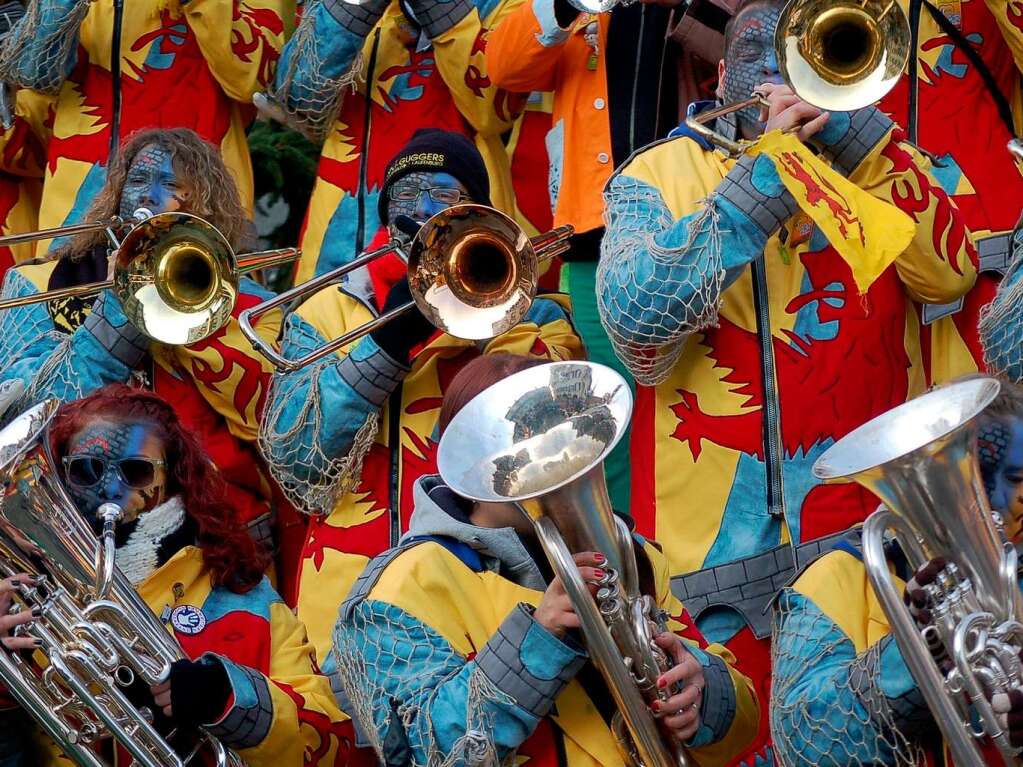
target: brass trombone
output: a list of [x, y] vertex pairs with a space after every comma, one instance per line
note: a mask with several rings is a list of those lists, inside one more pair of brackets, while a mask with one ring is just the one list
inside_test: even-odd
[[[308, 366], [369, 333], [416, 306], [435, 327], [461, 339], [482, 340], [502, 334], [521, 320], [535, 297], [540, 264], [566, 251], [573, 228], [565, 225], [530, 239], [511, 218], [487, 206], [463, 203], [441, 211], [424, 223], [407, 247], [393, 243], [363, 255], [348, 264], [338, 267], [239, 314], [239, 326], [252, 345], [280, 371], [293, 371]], [[409, 285], [414, 299], [344, 334], [294, 361], [280, 355], [253, 330], [252, 321], [266, 312], [341, 280], [344, 276], [392, 252], [407, 260]]]
[[[77, 296], [94, 295], [108, 289], [113, 290], [130, 322], [149, 338], [162, 343], [177, 345], [195, 343], [213, 334], [229, 321], [238, 296], [240, 276], [249, 272], [293, 262], [301, 252], [295, 248], [278, 249], [237, 256], [224, 235], [211, 224], [198, 216], [181, 212], [169, 212], [153, 215], [143, 208], [135, 212], [134, 223], [118, 217], [92, 223], [68, 226], [0, 238], [0, 245], [65, 236], [103, 229], [117, 252], [112, 279], [0, 301], [1, 310]], [[127, 226], [131, 227], [121, 240], [117, 233]]]
[[[911, 39], [908, 18], [895, 0], [790, 0], [782, 11], [775, 34], [775, 47], [779, 68], [786, 82], [802, 100], [824, 110], [843, 112], [855, 111], [878, 101], [896, 85], [909, 59]], [[757, 104], [767, 106], [766, 98], [755, 91], [751, 98], [702, 113], [686, 120], [687, 126], [701, 136], [732, 153], [742, 152], [742, 144], [728, 139], [709, 129], [706, 124], [719, 117]]]

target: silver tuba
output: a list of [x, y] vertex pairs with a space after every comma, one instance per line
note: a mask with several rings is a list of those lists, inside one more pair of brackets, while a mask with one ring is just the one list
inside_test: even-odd
[[[1008, 764], [1019, 764], [1018, 750], [1010, 744], [985, 694], [1023, 686], [1023, 666], [1019, 658], [1023, 643], [1023, 600], [1018, 581], [1016, 549], [1003, 538], [1000, 519], [990, 508], [981, 482], [975, 449], [976, 437], [975, 417], [998, 395], [999, 383], [992, 378], [977, 378], [938, 388], [880, 415], [841, 439], [820, 457], [813, 468], [815, 476], [826, 481], [852, 479], [878, 496], [886, 504], [867, 519], [863, 532], [863, 555], [869, 579], [890, 622], [892, 633], [959, 767], [985, 765], [979, 745], [990, 738]], [[933, 624], [920, 632], [892, 579], [884, 551], [884, 536], [891, 530], [914, 570], [936, 557], [943, 557], [948, 564], [928, 591], [934, 603]], [[924, 637], [932, 633], [944, 646], [955, 667], [945, 674], [933, 660]]]
[[[586, 362], [560, 362], [534, 367], [509, 376], [478, 395], [451, 420], [438, 447], [438, 469], [445, 482], [459, 495], [477, 501], [514, 503], [530, 519], [553, 568], [574, 604], [590, 656], [605, 680], [618, 708], [612, 725], [625, 762], [646, 767], [684, 766], [691, 763], [679, 743], [663, 737], [648, 704], [669, 694], [658, 690], [656, 679], [672, 663], [651, 639], [666, 627], [666, 618], [650, 596], [641, 593], [632, 537], [624, 523], [613, 514], [603, 476], [602, 461], [621, 438], [633, 409], [630, 390], [624, 379], [608, 367]], [[574, 564], [572, 552], [599, 551], [607, 556], [606, 574], [594, 601]]]
[[99, 509], [105, 528], [100, 544], [64, 490], [46, 444], [46, 429], [59, 403], [49, 399], [19, 416], [0, 432], [0, 486], [4, 487], [0, 510], [0, 578], [23, 572], [35, 575], [36, 585], [22, 584], [15, 601], [19, 609], [40, 608], [39, 619], [15, 631], [41, 640], [42, 665], [22, 654], [0, 650], [0, 679], [14, 698], [74, 762], [85, 767], [108, 767], [91, 746], [111, 736], [143, 767], [182, 767], [209, 754], [217, 767], [243, 764], [237, 757], [206, 733], [185, 734], [180, 752], [171, 743], [179, 741], [175, 733], [164, 737], [152, 726], [152, 713], [137, 708], [123, 691], [137, 679], [150, 686], [166, 681], [172, 662], [184, 657], [178, 645], [113, 563], [113, 531], [121, 510], [111, 503]]

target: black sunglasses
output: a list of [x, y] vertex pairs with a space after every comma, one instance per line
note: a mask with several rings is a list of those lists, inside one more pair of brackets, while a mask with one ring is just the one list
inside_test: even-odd
[[157, 467], [166, 465], [164, 460], [145, 457], [131, 457], [112, 460], [97, 456], [79, 454], [63, 457], [63, 464], [68, 482], [80, 488], [90, 488], [99, 483], [111, 468], [117, 471], [124, 483], [133, 489], [140, 490], [149, 488], [154, 483]]

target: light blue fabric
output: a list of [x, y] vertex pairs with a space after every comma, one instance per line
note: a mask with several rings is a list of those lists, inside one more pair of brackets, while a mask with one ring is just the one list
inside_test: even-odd
[[[0, 382], [15, 379], [22, 381], [28, 391], [39, 377], [31, 402], [24, 402], [25, 407], [48, 398], [70, 401], [110, 383], [126, 381], [132, 371], [113, 357], [83, 326], [70, 335], [57, 332], [44, 302], [0, 312]], [[16, 270], [10, 270], [5, 277], [2, 298], [22, 297], [38, 293], [34, 286]], [[106, 299], [109, 303], [108, 316], [120, 320], [124, 316], [116, 299], [108, 290]], [[22, 411], [12, 407], [7, 413], [14, 415]]]
[[771, 724], [775, 747], [789, 764], [797, 767], [814, 765], [840, 767], [852, 764], [895, 764], [892, 735], [868, 712], [852, 678], [858, 669], [871, 668], [870, 664], [862, 665], [865, 653], [880, 650], [870, 683], [892, 701], [901, 698], [911, 703], [920, 694], [895, 644], [888, 636], [878, 647], [858, 655], [851, 640], [806, 596], [788, 588], [781, 593], [777, 607], [773, 657], [773, 684]]
[[[289, 111], [307, 114], [334, 105], [336, 81], [351, 68], [364, 43], [364, 39], [352, 33], [339, 23], [320, 2], [307, 5], [302, 26], [311, 25], [312, 29], [296, 35], [284, 46], [276, 71], [275, 88], [286, 95], [286, 106]], [[302, 45], [311, 35], [315, 37], [315, 45]], [[328, 115], [312, 114], [316, 118], [323, 118]], [[330, 92], [324, 89], [330, 85]]]
[[[47, 90], [68, 77], [77, 62], [79, 31], [77, 27], [68, 28], [68, 18], [83, 4], [83, 0], [40, 0], [38, 14], [29, 10], [10, 32], [9, 40], [18, 44], [18, 55], [13, 58], [12, 79], [23, 87], [39, 90]], [[25, 32], [37, 15], [38, 22], [31, 35]]]
[[[466, 752], [454, 752], [457, 742], [466, 736], [468, 722], [474, 723], [482, 736], [494, 744], [498, 759], [502, 760], [526, 740], [539, 723], [538, 719], [501, 694], [481, 694], [474, 702], [469, 683], [477, 668], [476, 663], [455, 651], [445, 639], [431, 628], [395, 606], [373, 600], [365, 600], [356, 607], [349, 621], [339, 623], [335, 631], [335, 647], [340, 657], [360, 656], [365, 664], [365, 691], [373, 691], [373, 726], [384, 742], [405, 735], [414, 764], [432, 764], [431, 756], [442, 754], [453, 761], [448, 763], [454, 767], [467, 764]], [[519, 656], [529, 668], [543, 669], [553, 677], [577, 656], [567, 648], [557, 653], [548, 642], [526, 641]], [[408, 712], [404, 729], [389, 701]]]
[[[620, 172], [612, 178], [605, 192], [607, 231], [602, 244], [603, 275], [597, 286], [604, 306], [629, 306], [634, 312], [607, 312], [605, 319], [616, 333], [627, 340], [643, 344], [660, 343], [675, 339], [680, 328], [692, 327], [707, 309], [705, 302], [710, 265], [717, 263], [726, 271], [722, 291], [734, 282], [749, 263], [761, 256], [769, 237], [754, 221], [730, 202], [717, 195], [711, 195], [708, 204], [716, 215], [707, 215], [704, 206], [676, 221], [657, 188]], [[760, 156], [754, 165], [752, 180], [757, 189], [768, 195], [782, 194], [783, 185], [770, 161]], [[651, 238], [658, 250], [668, 252], [651, 253]], [[630, 253], [630, 258], [612, 258], [619, 253]]]
[[[233, 695], [233, 701], [232, 710], [243, 709], [253, 709], [259, 705], [259, 697], [252, 680], [251, 673], [245, 673], [244, 667], [219, 654], [213, 653], [205, 653], [200, 660], [210, 663], [220, 663], [226, 671]], [[226, 713], [221, 719], [226, 718]]]
[[541, 31], [537, 35], [538, 41], [545, 47], [551, 47], [563, 44], [567, 41], [570, 35], [569, 30], [560, 27], [556, 20], [554, 0], [532, 0], [532, 10], [540, 26]]

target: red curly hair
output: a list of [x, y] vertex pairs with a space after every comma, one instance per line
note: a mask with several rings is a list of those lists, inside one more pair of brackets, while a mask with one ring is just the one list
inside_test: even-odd
[[94, 420], [108, 420], [116, 423], [143, 422], [153, 427], [163, 443], [167, 470], [167, 497], [180, 496], [187, 514], [196, 524], [198, 531], [197, 544], [210, 571], [213, 584], [241, 594], [260, 583], [269, 558], [255, 543], [244, 527], [234, 524], [234, 513], [227, 500], [223, 480], [210, 459], [194, 437], [183, 428], [171, 405], [155, 394], [123, 384], [110, 384], [80, 400], [62, 404], [49, 428], [50, 446], [59, 467], [73, 436]]

